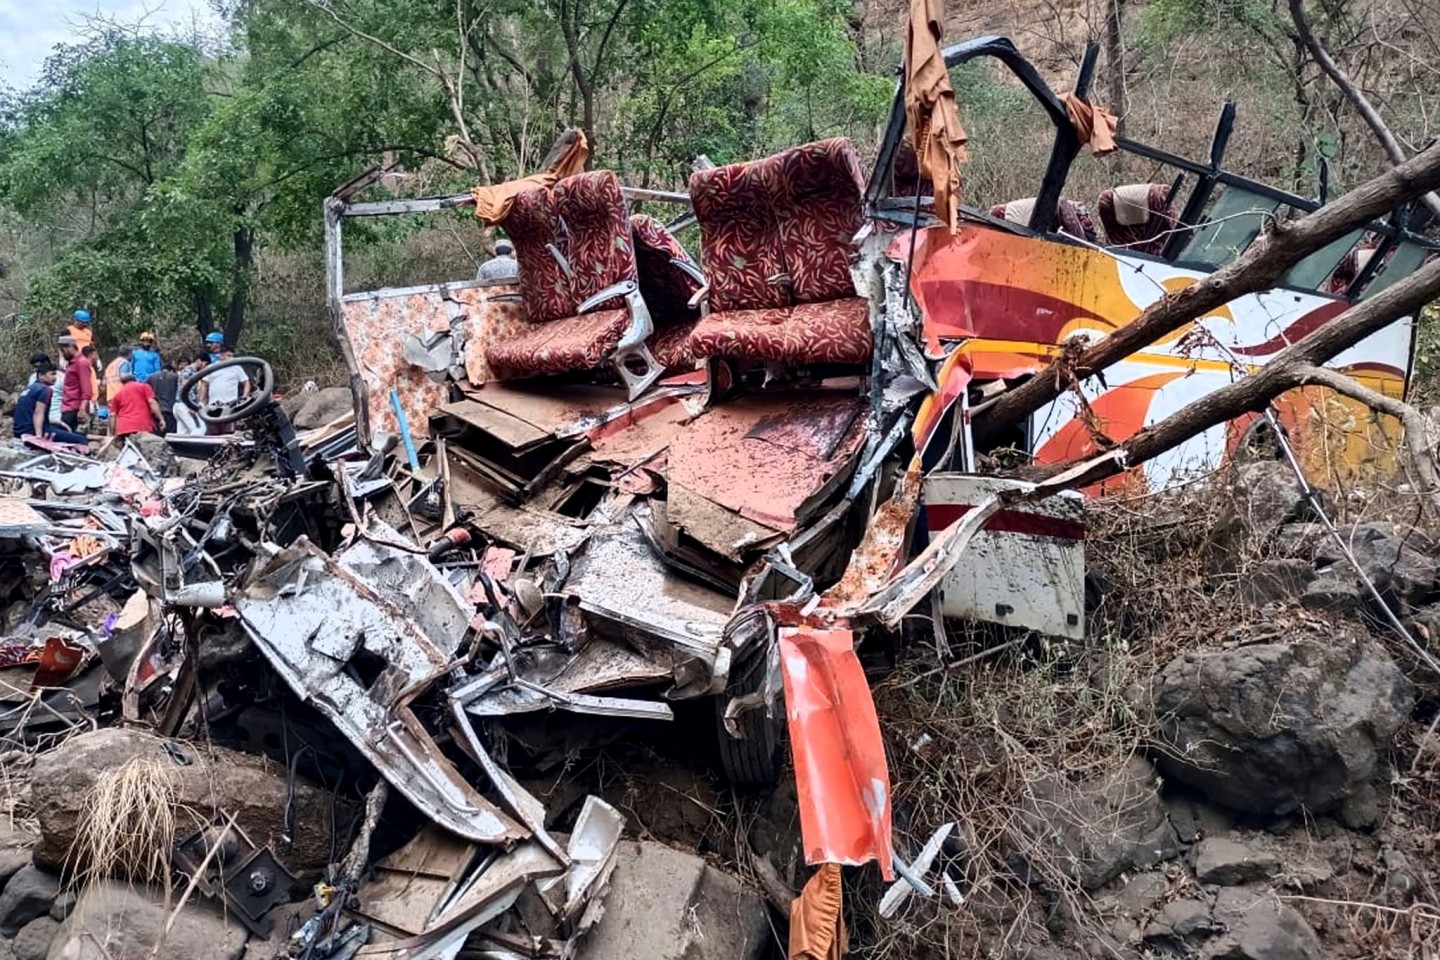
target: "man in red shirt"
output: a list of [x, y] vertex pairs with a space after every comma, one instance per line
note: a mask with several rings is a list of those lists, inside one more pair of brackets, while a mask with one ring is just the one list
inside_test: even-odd
[[117, 437], [138, 433], [153, 432], [163, 421], [161, 410], [151, 387], [146, 383], [130, 379], [120, 386], [110, 403], [110, 410], [115, 426], [115, 433]]
[[94, 371], [89, 362], [82, 356], [80, 345], [69, 335], [60, 337], [60, 351], [66, 362], [61, 393], [61, 419], [68, 430], [80, 432], [82, 416], [88, 412], [93, 394]]

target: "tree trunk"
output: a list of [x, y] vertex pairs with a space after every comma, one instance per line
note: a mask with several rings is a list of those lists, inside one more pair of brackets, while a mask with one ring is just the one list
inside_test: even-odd
[[993, 405], [975, 414], [974, 429], [976, 442], [982, 444], [1058, 397], [1072, 380], [1061, 367], [1065, 364], [1076, 379], [1084, 379], [1137, 352], [1167, 334], [1241, 295], [1269, 289], [1297, 262], [1343, 234], [1376, 218], [1440, 185], [1440, 144], [1436, 144], [1411, 160], [1362, 185], [1340, 199], [1297, 221], [1274, 225], [1231, 264], [1181, 290], [1165, 294], [1131, 322], [1085, 350], [1072, 362], [1062, 358], [1027, 382], [997, 398]]
[[[1135, 467], [1175, 447], [1194, 436], [1248, 412], [1261, 412], [1273, 399], [1288, 390], [1312, 382], [1333, 386], [1333, 376], [1315, 376], [1313, 370], [1353, 345], [1440, 296], [1440, 259], [1433, 260], [1399, 283], [1344, 312], [1340, 316], [1285, 348], [1256, 372], [1204, 396], [1157, 423], [1148, 426], [1092, 461], [1092, 466], [1075, 473], [1068, 486], [1085, 487]], [[1025, 470], [1026, 479], [1044, 478], [1075, 470], [1080, 464], [1073, 462]]]
[[1107, 9], [1105, 25], [1105, 40], [1109, 94], [1109, 109], [1118, 119], [1116, 132], [1120, 136], [1126, 136], [1126, 117], [1128, 112], [1123, 35], [1122, 6], [1124, 0], [1107, 0]]
[[244, 328], [254, 264], [254, 233], [252, 228], [244, 227], [234, 231], [233, 240], [235, 258], [232, 271], [232, 292], [228, 307], [224, 332], [226, 345], [233, 347], [237, 345]]
[[214, 330], [214, 321], [213, 306], [207, 294], [200, 293], [195, 295], [196, 327], [201, 341], [209, 333]]

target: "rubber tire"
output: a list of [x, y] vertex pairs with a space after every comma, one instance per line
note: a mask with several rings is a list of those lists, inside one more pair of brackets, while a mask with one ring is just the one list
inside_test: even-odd
[[771, 787], [778, 782], [785, 765], [786, 726], [783, 711], [783, 698], [777, 705], [777, 715], [771, 717], [764, 708], [756, 708], [741, 715], [736, 722], [744, 737], [740, 740], [729, 735], [724, 724], [724, 710], [730, 698], [759, 691], [764, 683], [767, 663], [766, 651], [762, 648], [751, 652], [731, 673], [726, 696], [716, 698], [715, 726], [720, 764], [727, 780], [735, 788]]

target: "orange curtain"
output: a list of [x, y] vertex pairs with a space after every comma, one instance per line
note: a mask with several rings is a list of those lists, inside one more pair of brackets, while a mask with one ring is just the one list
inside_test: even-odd
[[560, 155], [542, 172], [523, 178], [494, 185], [480, 186], [472, 189], [471, 194], [474, 199], [476, 216], [490, 226], [500, 223], [508, 213], [514, 198], [521, 193], [532, 189], [552, 187], [558, 181], [583, 171], [588, 157], [588, 143], [582, 131], [576, 131], [577, 136], [568, 143]]
[[946, 222], [952, 234], [958, 229], [961, 179], [960, 167], [968, 158], [965, 146], [968, 138], [959, 120], [954, 92], [940, 46], [944, 13], [942, 0], [910, 0], [904, 51], [905, 103], [910, 138], [915, 149], [921, 177], [930, 179], [933, 185], [935, 215]]

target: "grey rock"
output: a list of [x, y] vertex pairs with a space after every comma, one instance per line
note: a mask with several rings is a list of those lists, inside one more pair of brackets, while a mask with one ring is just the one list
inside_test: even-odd
[[1167, 790], [1164, 800], [1172, 825], [1181, 843], [1188, 846], [1206, 837], [1219, 835], [1228, 832], [1233, 824], [1232, 817], [1225, 810], [1191, 796], [1178, 794]]
[[750, 960], [768, 946], [770, 930], [767, 906], [754, 891], [733, 877], [710, 866], [699, 857], [653, 842], [622, 841], [618, 846], [616, 866], [604, 904], [604, 917], [580, 944], [579, 960], [721, 960]]
[[1325, 557], [1322, 563], [1326, 566], [1335, 559], [1327, 549], [1333, 550], [1334, 542], [1325, 526], [1317, 522], [1301, 522], [1287, 525], [1277, 533], [1271, 542], [1267, 555], [1273, 559], [1288, 559], [1303, 560], [1314, 566], [1318, 555]]
[[73, 913], [63, 924], [51, 945], [47, 960], [180, 960], [238, 960], [247, 940], [247, 931], [233, 917], [228, 919], [205, 903], [187, 902], [158, 949], [152, 953], [170, 916], [161, 891], [102, 880], [84, 889]]
[[12, 937], [25, 925], [36, 918], [47, 914], [52, 903], [60, 889], [59, 881], [55, 876], [32, 865], [27, 865], [15, 873], [5, 885], [4, 892], [0, 896], [0, 935]]
[[0, 888], [18, 871], [32, 862], [32, 855], [29, 847], [0, 847]]
[[307, 430], [324, 426], [353, 409], [354, 401], [350, 388], [332, 387], [288, 397], [283, 405], [297, 430]]
[[1212, 837], [1204, 840], [1196, 846], [1195, 875], [1200, 882], [1224, 885], [1236, 885], [1261, 880], [1274, 875], [1280, 869], [1280, 860], [1273, 854], [1225, 837]]
[[1300, 603], [1305, 609], [1334, 614], [1357, 615], [1364, 611], [1371, 598], [1354, 574], [1347, 568], [1343, 570], [1331, 567], [1317, 576], [1306, 585], [1300, 597]]
[[77, 894], [72, 890], [63, 890], [53, 902], [49, 911], [49, 916], [56, 921], [64, 921], [73, 910], [78, 899]]
[[1271, 895], [1227, 886], [1218, 892], [1213, 913], [1214, 921], [1225, 930], [1223, 935], [1205, 944], [1200, 956], [1208, 960], [1321, 960], [1325, 955], [1318, 937], [1301, 915]]
[[[1404, 612], [1415, 610], [1434, 598], [1440, 566], [1429, 554], [1429, 541], [1419, 532], [1383, 522], [1369, 522], [1356, 525], [1348, 531], [1343, 531], [1345, 542], [1364, 574], [1393, 606]], [[1317, 549], [1316, 564], [1327, 564], [1337, 576], [1355, 577], [1352, 565], [1332, 539]]]
[[1202, 939], [1213, 930], [1213, 923], [1209, 906], [1202, 901], [1183, 899], [1166, 904], [1144, 931], [1144, 940], [1173, 943], [1192, 942]]
[[19, 931], [12, 942], [12, 947], [17, 960], [45, 960], [53, 940], [60, 927], [60, 923], [47, 915], [32, 920]]
[[17, 960], [16, 955], [11, 945], [11, 942], [7, 940], [0, 940], [0, 960]]
[[1382, 820], [1384, 809], [1384, 797], [1371, 781], [1359, 785], [1356, 790], [1342, 801], [1339, 812], [1341, 821], [1349, 828], [1357, 830], [1367, 830], [1376, 827]]
[[1115, 899], [1120, 908], [1132, 919], [1138, 919], [1157, 901], [1168, 892], [1169, 882], [1163, 874], [1151, 872], [1139, 874], [1131, 879], [1116, 895]]
[[1246, 570], [1238, 585], [1238, 596], [1241, 602], [1251, 606], [1261, 607], [1271, 603], [1280, 603], [1294, 600], [1300, 596], [1317, 576], [1312, 563], [1302, 559], [1282, 559], [1264, 560]]
[[1229, 488], [1225, 508], [1216, 522], [1215, 539], [1232, 561], [1247, 554], [1254, 555], [1264, 549], [1287, 524], [1313, 519], [1310, 506], [1297, 479], [1287, 463], [1267, 460], [1240, 465]]
[[128, 435], [128, 441], [133, 444], [155, 472], [163, 477], [175, 476], [178, 470], [176, 455], [166, 440], [159, 435], [146, 433]]
[[1077, 784], [1055, 775], [1034, 783], [1030, 799], [1021, 810], [1021, 821], [1036, 851], [1058, 863], [1086, 889], [1093, 890], [1128, 870], [1147, 868], [1178, 855], [1179, 846], [1158, 793], [1155, 769], [1142, 758], [1134, 758], [1108, 775]]
[[1147, 710], [1164, 745], [1158, 760], [1163, 773], [1202, 792], [1211, 801], [1233, 809], [1277, 817], [1303, 808], [1315, 814], [1330, 809], [1365, 783], [1376, 771], [1379, 760], [1409, 712], [1413, 697], [1406, 679], [1382, 647], [1348, 630], [1338, 629], [1325, 638], [1189, 651], [1167, 664], [1140, 694], [1140, 710]]
[[[79, 848], [73, 843], [93, 788], [100, 775], [138, 756], [163, 762], [173, 774], [177, 805], [192, 815], [211, 819], [219, 811], [236, 815], [238, 826], [260, 847], [279, 840], [287, 797], [287, 777], [283, 767], [264, 758], [190, 741], [171, 741], [171, 749], [190, 762], [178, 763], [167, 750], [165, 739], [138, 729], [107, 728], [75, 736], [60, 747], [40, 756], [35, 763], [30, 799], [41, 829], [41, 841], [35, 849], [36, 864], [59, 868]], [[295, 805], [304, 814], [297, 818], [294, 845], [283, 859], [293, 873], [322, 869], [330, 860], [332, 795], [303, 780], [295, 782]], [[337, 847], [343, 848], [355, 813], [354, 805], [342, 800], [334, 807], [338, 824]]]

